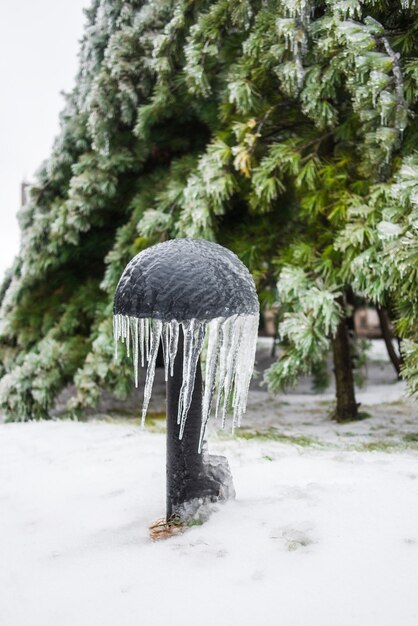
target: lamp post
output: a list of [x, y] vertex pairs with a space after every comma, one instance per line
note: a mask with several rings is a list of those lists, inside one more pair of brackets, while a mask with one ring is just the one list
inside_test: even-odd
[[[139, 366], [147, 364], [142, 417], [144, 421], [151, 395], [158, 349], [162, 343], [167, 389], [167, 495], [166, 517], [169, 521], [174, 514], [184, 522], [193, 516], [202, 504], [227, 499], [235, 495], [228, 463], [225, 457], [207, 454], [204, 438], [207, 420], [214, 412], [224, 427], [227, 409], [232, 405], [234, 427], [238, 425], [244, 411], [253, 367], [258, 326], [259, 306], [254, 283], [248, 270], [235, 254], [220, 245], [203, 240], [175, 239], [151, 247], [138, 254], [125, 268], [116, 290], [114, 302], [114, 330], [116, 349], [119, 339], [126, 343], [128, 354], [132, 353], [137, 387]], [[207, 340], [206, 371], [203, 385], [200, 358], [206, 336]]]

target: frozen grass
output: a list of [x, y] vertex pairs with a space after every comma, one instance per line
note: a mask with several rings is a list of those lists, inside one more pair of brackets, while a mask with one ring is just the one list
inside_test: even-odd
[[[235, 481], [237, 500], [220, 505], [204, 525], [193, 527], [184, 534], [153, 544], [147, 536], [148, 524], [164, 513], [165, 442], [163, 433], [143, 431], [132, 422], [114, 423], [49, 422], [0, 425], [0, 624], [6, 626], [165, 626], [213, 626], [278, 626], [416, 626], [418, 619], [416, 576], [418, 565], [418, 461], [416, 452], [410, 448], [389, 452], [378, 447], [387, 440], [388, 425], [382, 434], [382, 417], [376, 416], [344, 427], [326, 421], [326, 413], [299, 413], [300, 406], [292, 405], [297, 418], [292, 431], [284, 410], [274, 433], [254, 414], [239, 438], [211, 436], [210, 451], [228, 455]], [[403, 433], [415, 433], [408, 407], [397, 418]], [[162, 428], [158, 417], [153, 428]], [[417, 445], [412, 434], [410, 444]]]

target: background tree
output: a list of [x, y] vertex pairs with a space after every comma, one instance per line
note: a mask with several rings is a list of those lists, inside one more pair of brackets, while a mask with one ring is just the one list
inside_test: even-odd
[[21, 210], [22, 250], [2, 289], [1, 357], [5, 374], [0, 384], [1, 406], [12, 419], [47, 415], [57, 393], [67, 382], [75, 381], [78, 391], [71, 408], [96, 402], [103, 386], [125, 395], [130, 387], [129, 367], [112, 362], [111, 303], [116, 283], [126, 262], [138, 251], [158, 241], [177, 236], [213, 238], [235, 250], [252, 270], [264, 300], [272, 299], [277, 278], [280, 337], [287, 347], [267, 376], [273, 389], [281, 387], [320, 366], [332, 346], [337, 387], [336, 419], [353, 419], [357, 415], [347, 321], [351, 314], [349, 301], [353, 292], [383, 305], [395, 307], [405, 360], [403, 372], [417, 391], [416, 166], [413, 155], [417, 126], [413, 115], [416, 105], [418, 11], [415, 2], [271, 0], [153, 2], [96, 0], [88, 12], [76, 87], [68, 98], [51, 158], [40, 171], [28, 205]]

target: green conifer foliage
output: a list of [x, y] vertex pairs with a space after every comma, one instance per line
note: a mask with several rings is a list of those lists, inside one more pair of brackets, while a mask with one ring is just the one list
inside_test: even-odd
[[215, 239], [236, 250], [253, 272], [262, 298], [271, 301], [274, 292], [281, 317], [279, 333], [287, 348], [267, 376], [273, 388], [279, 388], [320, 367], [346, 311], [344, 295], [350, 289], [375, 302], [388, 304], [396, 311], [405, 359], [403, 374], [418, 392], [417, 164], [415, 153], [418, 126], [416, 121], [418, 8], [414, 0], [345, 0], [312, 2], [308, 0], [205, 0], [95, 0], [89, 10], [80, 55], [80, 69], [74, 91], [67, 96], [59, 134], [49, 160], [39, 171], [27, 205], [19, 212], [23, 247], [1, 290], [1, 360], [0, 405], [11, 420], [47, 416], [60, 389], [75, 381], [78, 396], [71, 403], [73, 410], [96, 402], [103, 386], [123, 395], [130, 391], [130, 369], [124, 360], [114, 361], [111, 322], [112, 297], [119, 276], [129, 259], [147, 246], [174, 236]]

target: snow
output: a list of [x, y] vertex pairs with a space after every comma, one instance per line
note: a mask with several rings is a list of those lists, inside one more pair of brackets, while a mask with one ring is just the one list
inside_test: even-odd
[[[209, 432], [209, 452], [228, 456], [238, 498], [218, 506], [208, 521], [168, 540], [152, 543], [147, 536], [148, 525], [164, 513], [165, 489], [165, 441], [161, 426], [142, 429], [134, 422], [79, 422], [63, 421], [0, 425], [0, 624], [7, 626], [129, 626], [134, 624], [184, 626], [276, 625], [293, 626], [416, 626], [418, 618], [416, 575], [418, 563], [418, 468], [416, 452], [408, 445], [390, 452], [364, 450], [364, 437], [377, 443], [389, 434], [373, 428], [382, 422], [380, 409], [369, 420], [339, 427], [319, 415], [320, 401], [312, 402], [313, 414], [296, 402], [281, 405], [278, 429], [296, 436], [303, 420], [318, 423], [315, 433], [320, 442], [304, 445], [258, 437], [248, 440]], [[399, 403], [396, 418], [404, 432], [412, 430], [412, 405]], [[263, 419], [250, 408], [247, 429], [260, 427]], [[294, 426], [284, 418], [287, 411], [296, 415]]]
[[[89, 422], [53, 421], [0, 425], [0, 626], [163, 626], [213, 626], [394, 626], [415, 626], [418, 622], [416, 575], [418, 568], [418, 430], [416, 402], [405, 398], [405, 384], [397, 382], [391, 365], [381, 360], [385, 355], [381, 341], [373, 341], [364, 386], [356, 394], [368, 419], [340, 426], [330, 419], [334, 390], [319, 394], [312, 393], [310, 380], [303, 380], [289, 393], [270, 396], [257, 378], [252, 381], [242, 427], [234, 434], [218, 430], [215, 419], [208, 422], [209, 453], [227, 456], [232, 471], [237, 499], [216, 506], [208, 521], [168, 540], [152, 543], [148, 536], [148, 526], [165, 513], [165, 447], [164, 420], [158, 417], [164, 409], [165, 394], [164, 369], [157, 369], [145, 430], [140, 427], [140, 389], [134, 395], [126, 418], [127, 403], [118, 408], [107, 395], [99, 411]], [[271, 340], [259, 339], [256, 367], [261, 373], [271, 361]]]

